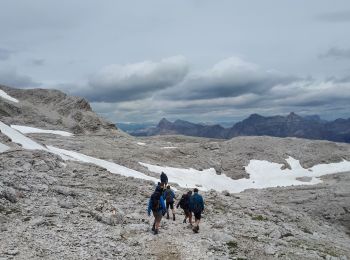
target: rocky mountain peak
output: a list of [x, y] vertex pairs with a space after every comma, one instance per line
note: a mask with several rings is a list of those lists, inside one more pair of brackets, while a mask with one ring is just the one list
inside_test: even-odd
[[292, 112], [285, 118], [289, 121], [299, 121], [303, 120], [303, 117], [300, 116], [293, 112]]
[[162, 118], [158, 124], [157, 126], [160, 128], [170, 128], [168, 127], [172, 125], [172, 123], [165, 118]]

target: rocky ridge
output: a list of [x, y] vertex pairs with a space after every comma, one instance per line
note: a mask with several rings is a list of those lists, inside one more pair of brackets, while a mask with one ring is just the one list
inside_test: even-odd
[[137, 130], [129, 133], [135, 136], [173, 135], [181, 135], [212, 138], [225, 139], [229, 139], [240, 136], [262, 136], [285, 137], [294, 137], [321, 140], [325, 140], [350, 143], [350, 119], [339, 119], [332, 121], [321, 120], [319, 116], [308, 116], [302, 117], [292, 112], [286, 116], [275, 116], [265, 117], [258, 114], [253, 114], [242, 121], [238, 122], [229, 128], [225, 128], [219, 125], [210, 125], [196, 124], [182, 120], [178, 120], [171, 122], [163, 118], [156, 127]]
[[117, 132], [115, 125], [99, 117], [92, 110], [89, 103], [83, 98], [70, 96], [60, 91], [52, 89], [19, 89], [11, 88], [6, 86], [0, 85], [0, 90], [3, 90], [11, 96], [21, 101], [16, 103], [4, 99], [0, 99], [0, 114], [2, 122], [9, 124], [23, 124], [27, 126], [40, 127], [45, 127], [46, 129], [67, 130], [76, 134], [101, 133], [109, 133], [114, 130]]

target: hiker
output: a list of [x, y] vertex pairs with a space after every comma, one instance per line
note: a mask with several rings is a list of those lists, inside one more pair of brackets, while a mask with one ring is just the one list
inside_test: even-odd
[[194, 194], [191, 196], [190, 201], [190, 209], [192, 213], [193, 211], [195, 218], [195, 225], [194, 225], [192, 230], [196, 233], [198, 233], [199, 229], [199, 224], [201, 217], [201, 215], [204, 209], [204, 202], [202, 196], [198, 194], [198, 190], [196, 187], [194, 190]]
[[148, 216], [150, 216], [152, 210], [154, 218], [154, 222], [152, 227], [152, 231], [153, 231], [155, 235], [158, 234], [159, 230], [160, 222], [162, 218], [165, 214], [166, 213], [166, 209], [162, 195], [162, 189], [161, 187], [157, 187], [155, 191], [151, 196], [148, 205]]
[[175, 194], [171, 188], [170, 189], [170, 185], [169, 184], [163, 194], [163, 198], [164, 198], [166, 202], [167, 218], [168, 220], [169, 218], [169, 206], [172, 211], [173, 219], [174, 222], [175, 220], [175, 215], [174, 204]]
[[183, 209], [185, 216], [183, 223], [186, 223], [187, 217], [189, 220], [189, 222], [192, 227], [192, 212], [190, 210], [190, 198], [192, 194], [192, 191], [188, 191], [185, 195], [184, 193], [181, 198], [176, 207], [178, 208], [181, 207]]
[[167, 176], [163, 171], [160, 176], [161, 184], [162, 185], [164, 186], [162, 187], [166, 187], [166, 186], [168, 182], [168, 177]]

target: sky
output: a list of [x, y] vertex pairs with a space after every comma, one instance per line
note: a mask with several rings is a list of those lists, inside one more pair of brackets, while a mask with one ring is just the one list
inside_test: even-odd
[[266, 115], [287, 114], [292, 111], [302, 115], [320, 114], [323, 119], [350, 118], [350, 0], [329, 1], [319, 0], [298, 1], [292, 0], [240, 0], [150, 0], [146, 1], [94, 0], [30, 0], [0, 0], [0, 84], [21, 88], [57, 88], [69, 94], [86, 98], [96, 112], [113, 122], [157, 122], [164, 117], [170, 120], [181, 119], [196, 122], [234, 122], [255, 113]]

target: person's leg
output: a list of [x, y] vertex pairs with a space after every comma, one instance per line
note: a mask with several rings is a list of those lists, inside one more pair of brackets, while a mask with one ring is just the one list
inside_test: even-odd
[[154, 217], [154, 221], [152, 227], [152, 231], [155, 231], [156, 222], [157, 218], [156, 212], [154, 211], [152, 212]]
[[170, 207], [172, 211], [173, 217], [173, 221], [175, 221], [175, 212], [174, 205], [174, 201], [170, 203]]
[[188, 217], [188, 213], [184, 208], [183, 212], [184, 210], [185, 219], [184, 217], [183, 223], [186, 223], [186, 221]]
[[155, 230], [155, 232], [153, 233], [158, 234], [161, 220], [162, 216], [162, 213], [160, 212], [159, 211], [156, 219]]
[[170, 205], [167, 201], [166, 203], [166, 209], [167, 215], [167, 219], [169, 219], [169, 207]]
[[193, 230], [194, 232], [198, 232], [199, 228], [199, 225], [201, 217], [201, 213], [200, 212], [198, 213], [193, 214], [195, 215], [195, 224], [193, 228]]
[[189, 211], [189, 222], [192, 226], [192, 213], [193, 212]]

